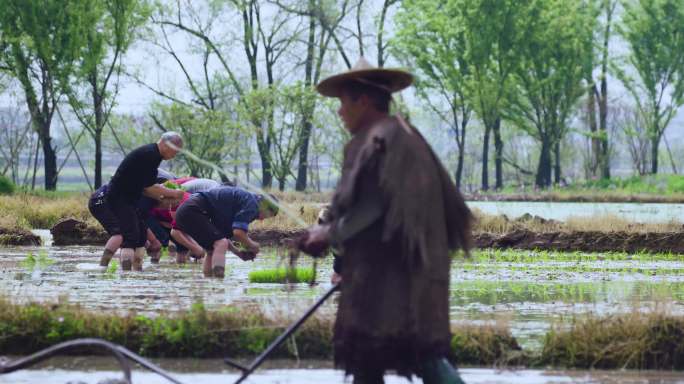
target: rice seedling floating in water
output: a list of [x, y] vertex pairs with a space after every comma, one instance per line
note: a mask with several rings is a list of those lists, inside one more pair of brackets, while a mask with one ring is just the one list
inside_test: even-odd
[[281, 267], [283, 268], [260, 270], [256, 270], [249, 273], [248, 277], [250, 282], [255, 283], [285, 283], [289, 282], [294, 283], [310, 282], [314, 277], [314, 270], [311, 268], [296, 268], [292, 269]]
[[53, 264], [56, 262], [49, 257], [46, 251], [42, 251], [36, 256], [30, 252], [27, 255], [25, 259], [20, 262], [20, 265], [24, 268], [31, 271], [36, 268], [43, 269]]

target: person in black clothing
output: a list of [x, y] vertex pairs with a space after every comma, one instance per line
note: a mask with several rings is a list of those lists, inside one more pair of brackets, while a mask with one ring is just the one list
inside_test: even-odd
[[[119, 220], [110, 208], [107, 202], [107, 196], [109, 189], [109, 184], [104, 184], [91, 195], [88, 204], [89, 211], [93, 216], [103, 227], [110, 237], [107, 242], [100, 260], [100, 265], [106, 267], [109, 263], [116, 252], [120, 247], [123, 240], [119, 224]], [[146, 236], [148, 248], [148, 254], [154, 258], [154, 253], [161, 249], [161, 244], [153, 233], [148, 228]], [[141, 213], [149, 203], [144, 196], [137, 204], [137, 208]]]
[[174, 132], [165, 132], [158, 142], [141, 146], [129, 153], [120, 164], [110, 182], [107, 197], [108, 206], [118, 222], [122, 238], [121, 264], [123, 270], [142, 270], [142, 264], [147, 236], [147, 227], [145, 223], [145, 217], [140, 211], [137, 206], [142, 194], [159, 201], [180, 200], [183, 196], [183, 191], [170, 189], [156, 183], [157, 179], [158, 168], [162, 160], [169, 160], [175, 157], [179, 150], [184, 145], [180, 135]]

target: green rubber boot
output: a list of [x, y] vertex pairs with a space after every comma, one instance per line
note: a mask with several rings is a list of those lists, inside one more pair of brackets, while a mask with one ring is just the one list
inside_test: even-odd
[[465, 384], [458, 373], [458, 372], [445, 358], [443, 358], [430, 360], [424, 363], [421, 377], [424, 384]]

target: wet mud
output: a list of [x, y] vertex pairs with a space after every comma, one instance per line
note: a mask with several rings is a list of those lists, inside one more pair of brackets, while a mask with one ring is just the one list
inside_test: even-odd
[[475, 235], [475, 243], [478, 248], [538, 250], [549, 250], [573, 252], [577, 251], [586, 252], [612, 252], [616, 251], [629, 252], [672, 253], [684, 254], [684, 233], [638, 233], [616, 232], [579, 231], [567, 232], [534, 232], [526, 230], [516, 230], [504, 234], [480, 233]]
[[[481, 232], [474, 234], [476, 248], [540, 250], [595, 252], [608, 252], [612, 251], [662, 253], [684, 253], [684, 232], [659, 233], [655, 232], [634, 233], [626, 232], [572, 231], [560, 231], [536, 232], [524, 229], [518, 229], [502, 234]], [[70, 245], [103, 245], [109, 236], [101, 229], [74, 219], [67, 219], [61, 221], [51, 229], [54, 244], [59, 246]], [[270, 229], [250, 231], [250, 236], [256, 241], [263, 245], [272, 246], [282, 245], [296, 238], [302, 234], [303, 230], [279, 230]], [[548, 224], [559, 224], [549, 219]]]
[[60, 221], [50, 229], [53, 239], [53, 245], [59, 246], [74, 245], [104, 245], [110, 236], [100, 227], [93, 226], [81, 221], [72, 218], [68, 218]]
[[0, 227], [0, 245], [7, 246], [37, 246], [41, 244], [40, 237], [26, 230], [5, 228]]

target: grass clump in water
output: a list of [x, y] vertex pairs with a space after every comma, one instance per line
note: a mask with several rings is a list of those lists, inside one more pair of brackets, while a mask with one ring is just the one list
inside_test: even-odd
[[684, 318], [670, 316], [660, 313], [645, 314], [636, 312], [630, 314], [606, 317], [589, 316], [574, 320], [569, 329], [560, 325], [555, 327], [546, 335], [539, 363], [567, 367], [613, 369], [684, 369]]
[[525, 364], [528, 359], [528, 354], [522, 350], [517, 341], [511, 334], [509, 328], [498, 324], [481, 326], [471, 325], [460, 325], [452, 329], [452, 338], [451, 343], [452, 359], [459, 364], [484, 365], [518, 365]]
[[312, 281], [314, 276], [314, 270], [311, 268], [296, 268], [292, 269], [283, 267], [283, 268], [261, 270], [251, 271], [248, 276], [250, 282], [255, 283], [285, 283], [289, 282], [294, 283], [299, 283]]

